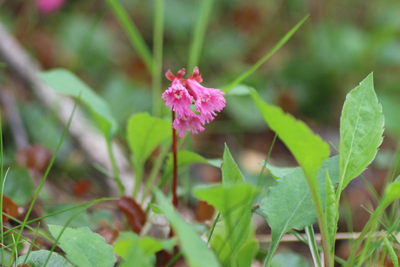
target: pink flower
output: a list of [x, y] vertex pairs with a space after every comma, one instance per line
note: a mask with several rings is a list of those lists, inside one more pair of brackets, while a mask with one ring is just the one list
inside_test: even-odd
[[66, 0], [36, 0], [36, 3], [40, 12], [46, 14], [54, 12], [61, 8], [65, 1]]
[[[202, 82], [202, 78], [197, 66], [187, 80], [182, 78], [185, 73], [185, 69], [181, 69], [175, 77], [169, 69], [167, 72], [166, 77], [173, 82], [170, 87], [163, 93], [162, 97], [166, 103], [166, 106], [170, 106], [170, 109], [175, 112], [177, 116], [173, 123], [173, 128], [179, 130], [179, 134], [182, 139], [187, 131], [191, 131], [194, 134], [198, 134], [198, 131], [204, 131], [203, 125], [212, 121], [217, 114], [214, 112], [220, 112], [225, 106], [226, 101], [223, 96], [225, 94], [218, 89], [203, 87], [200, 83]], [[190, 109], [191, 104], [194, 104], [198, 115]]]

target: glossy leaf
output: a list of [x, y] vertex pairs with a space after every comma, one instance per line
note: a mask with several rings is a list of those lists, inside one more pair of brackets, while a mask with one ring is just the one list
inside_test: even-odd
[[110, 140], [117, 130], [117, 124], [106, 101], [99, 96], [78, 77], [69, 71], [64, 69], [53, 69], [53, 70], [42, 72], [39, 74], [42, 80], [56, 91], [65, 95], [76, 97], [80, 97], [81, 101], [85, 103], [92, 113], [99, 128], [105, 136], [107, 140]]
[[16, 204], [21, 206], [27, 204], [31, 199], [33, 195], [34, 186], [33, 179], [27, 170], [20, 168], [13, 168], [8, 171], [7, 178], [4, 188], [4, 194], [11, 197]]
[[[80, 228], [74, 229], [70, 228], [66, 228], [59, 239], [60, 246], [66, 254], [67, 258], [74, 264], [79, 266], [96, 267], [113, 267], [116, 260], [114, 255], [113, 248], [105, 242], [104, 238], [97, 234], [92, 232], [89, 228]], [[49, 225], [49, 229], [53, 237], [57, 238], [63, 230], [63, 227], [55, 225]]]
[[24, 267], [26, 265], [22, 265], [25, 260], [26, 257], [28, 257], [27, 261], [26, 259], [26, 264], [29, 264], [30, 267], [43, 267], [47, 259], [50, 252], [51, 254], [49, 261], [48, 261], [46, 266], [57, 267], [73, 267], [73, 265], [71, 264], [64, 258], [60, 255], [54, 252], [52, 252], [45, 250], [41, 250], [39, 251], [31, 251], [29, 255], [24, 255], [18, 258], [15, 263], [16, 266], [20, 264]]
[[172, 126], [171, 122], [164, 120], [159, 119], [151, 116], [147, 113], [139, 113], [141, 114], [136, 114], [130, 117], [127, 124], [127, 137], [130, 149], [133, 152], [135, 161], [139, 164], [142, 165], [156, 148], [163, 141], [172, 135]]
[[222, 181], [224, 185], [243, 184], [245, 184], [245, 180], [239, 168], [233, 158], [231, 154], [227, 145], [225, 143], [225, 148], [223, 156], [223, 164], [221, 169], [222, 171]]
[[158, 201], [159, 206], [163, 212], [164, 215], [170, 223], [175, 233], [178, 237], [180, 241], [181, 246], [181, 250], [183, 253], [189, 266], [194, 267], [217, 267], [221, 266], [217, 259], [215, 255], [211, 250], [207, 248], [207, 244], [203, 241], [190, 225], [189, 225], [178, 215], [169, 202], [162, 194], [161, 191], [157, 190], [156, 194]]
[[[222, 162], [218, 159], [209, 160], [196, 153], [190, 151], [182, 150], [178, 152], [177, 156], [178, 168], [179, 168], [183, 166], [195, 163], [201, 163], [211, 165], [220, 168]], [[168, 155], [168, 157], [164, 173], [162, 177], [162, 181], [166, 181], [172, 173], [173, 172], [173, 168], [172, 153]]]
[[[277, 180], [274, 186], [269, 188], [267, 196], [262, 202], [261, 208], [265, 215], [268, 223], [272, 230], [272, 242], [270, 246], [270, 252], [267, 257], [271, 259], [283, 235], [291, 229], [303, 230], [306, 226], [313, 224], [316, 221], [317, 217], [310, 190], [305, 175], [301, 168], [296, 168], [295, 171]], [[318, 190], [324, 206], [326, 195], [326, 173], [328, 172], [332, 180], [332, 184], [337, 184], [339, 180], [339, 156], [335, 156], [330, 158], [324, 162], [317, 174]]]
[[256, 91], [252, 90], [252, 95], [259, 109], [270, 128], [278, 134], [278, 136], [285, 144], [294, 156], [303, 170], [310, 182], [314, 187], [317, 172], [323, 161], [329, 157], [330, 153], [329, 145], [325, 142], [324, 142], [320, 136], [314, 134], [308, 126], [303, 122], [295, 119], [292, 115], [284, 113], [281, 108], [267, 104], [260, 98]]
[[222, 215], [224, 219], [224, 225], [222, 228], [218, 226], [211, 240], [211, 245], [216, 252], [224, 267], [232, 260], [236, 261], [238, 252], [242, 247], [248, 238], [250, 229], [251, 213], [251, 207], [258, 191], [250, 185], [239, 182], [236, 184], [231, 186], [223, 185], [215, 185], [203, 187], [199, 187], [194, 190], [194, 194], [200, 199], [206, 201], [217, 209]]
[[340, 161], [340, 176], [343, 183], [342, 189], [344, 189], [351, 180], [360, 175], [376, 156], [377, 150], [383, 139], [384, 118], [382, 114], [382, 108], [378, 101], [377, 97], [374, 90], [373, 81], [373, 75], [371, 72], [357, 87], [347, 94], [345, 102], [343, 107], [340, 124], [340, 143], [339, 147]]
[[128, 220], [130, 226], [135, 233], [139, 233], [146, 222], [146, 215], [139, 204], [137, 204], [135, 200], [129, 197], [122, 197], [118, 200], [117, 201], [117, 205], [122, 212], [124, 213]]

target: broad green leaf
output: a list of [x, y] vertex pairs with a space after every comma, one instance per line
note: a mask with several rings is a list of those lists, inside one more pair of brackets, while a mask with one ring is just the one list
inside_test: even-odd
[[340, 175], [343, 185], [340, 189], [344, 189], [351, 180], [360, 175], [376, 156], [377, 150], [383, 139], [384, 118], [382, 114], [382, 108], [378, 101], [377, 97], [374, 90], [373, 81], [373, 75], [371, 72], [357, 87], [347, 94], [345, 102], [343, 107], [340, 124], [340, 143], [339, 147], [340, 161]]
[[20, 264], [22, 265], [25, 260], [26, 257], [28, 256], [28, 258], [25, 263], [30, 265], [28, 266], [32, 267], [43, 267], [48, 257], [49, 253], [51, 253], [51, 255], [49, 261], [48, 261], [46, 266], [57, 267], [74, 267], [67, 260], [58, 254], [54, 252], [52, 252], [45, 250], [42, 250], [38, 251], [31, 251], [29, 255], [25, 255], [22, 256], [17, 259], [15, 263], [16, 266]]
[[272, 261], [272, 267], [286, 267], [290, 266], [303, 267], [310, 267], [310, 265], [301, 255], [291, 252], [283, 252], [285, 253], [280, 253], [275, 256]]
[[[276, 180], [282, 178], [282, 177], [291, 173], [297, 168], [295, 167], [279, 167], [271, 165], [268, 162], [266, 165], [266, 168], [271, 174], [274, 178]], [[263, 166], [264, 166], [265, 162], [265, 161], [261, 163], [259, 164]]]
[[42, 72], [39, 74], [42, 80], [56, 91], [65, 95], [76, 97], [80, 97], [81, 101], [85, 103], [92, 113], [99, 128], [105, 136], [108, 142], [116, 132], [118, 127], [116, 121], [111, 113], [110, 109], [106, 101], [100, 97], [89, 87], [74, 74], [64, 69], [53, 69], [53, 70]]
[[147, 113], [139, 113], [131, 116], [127, 124], [127, 138], [130, 148], [134, 155], [135, 160], [138, 164], [142, 165], [147, 159], [157, 146], [166, 139], [172, 135], [172, 126], [171, 122], [164, 120], [159, 119], [151, 116]]
[[[47, 224], [62, 226], [64, 226], [66, 221], [70, 218], [76, 214], [76, 210], [70, 210], [45, 218], [46, 225]], [[83, 211], [72, 220], [68, 225], [70, 228], [87, 227], [94, 229], [94, 226], [89, 217], [87, 211]], [[53, 205], [45, 205], [44, 210], [46, 214], [50, 214], [74, 207], [75, 205], [67, 203], [60, 203]]]
[[124, 260], [122, 266], [137, 266], [150, 267], [152, 266], [147, 258], [152, 254], [147, 255], [140, 244], [140, 240], [139, 236], [132, 232], [123, 232], [118, 239], [114, 246], [115, 253], [119, 256]]
[[255, 188], [247, 184], [240, 182], [230, 186], [224, 185], [215, 185], [203, 187], [199, 187], [194, 190], [194, 194], [200, 199], [206, 201], [217, 209], [222, 215], [224, 219], [224, 227], [218, 227], [211, 240], [211, 245], [217, 253], [224, 267], [227, 266], [232, 260], [237, 261], [237, 254], [248, 238], [250, 229], [251, 213], [251, 207], [258, 192]]
[[324, 142], [320, 136], [314, 134], [308, 126], [301, 121], [295, 119], [292, 115], [284, 113], [281, 108], [267, 104], [260, 98], [256, 91], [252, 90], [252, 95], [259, 109], [270, 128], [278, 134], [278, 136], [285, 144], [294, 156], [305, 173], [307, 178], [314, 187], [317, 172], [323, 161], [329, 157], [330, 153], [329, 145], [325, 142]]
[[[270, 247], [270, 252], [267, 257], [269, 262], [272, 258], [274, 253], [283, 235], [291, 229], [303, 230], [306, 226], [313, 224], [316, 221], [317, 217], [310, 190], [305, 175], [301, 168], [296, 168], [295, 171], [277, 180], [274, 186], [269, 188], [267, 196], [261, 203], [261, 208], [265, 215], [268, 223], [272, 230], [272, 241]], [[330, 158], [324, 162], [317, 174], [318, 190], [324, 207], [326, 196], [326, 173], [328, 172], [332, 180], [332, 184], [337, 184], [339, 180], [339, 156], [335, 156]]]
[[222, 171], [222, 181], [224, 185], [243, 184], [245, 184], [245, 180], [239, 168], [233, 158], [231, 154], [227, 145], [225, 143], [225, 148], [223, 156], [223, 164], [221, 169]]
[[336, 200], [335, 189], [333, 185], [330, 177], [329, 172], [326, 172], [326, 190], [325, 213], [325, 218], [327, 229], [328, 236], [329, 240], [330, 250], [332, 253], [334, 250], [335, 239], [335, 235], [337, 228], [337, 222], [338, 208], [336, 205]]
[[[86, 228], [79, 228], [75, 229], [69, 228], [65, 228], [64, 232], [59, 240], [60, 246], [66, 254], [67, 258], [74, 264], [79, 266], [96, 267], [113, 267], [116, 260], [114, 255], [113, 248], [105, 242], [104, 238], [97, 234], [92, 232], [90, 229], [85, 227]], [[57, 238], [64, 228], [56, 225], [49, 225], [49, 229], [53, 237]]]
[[216, 257], [214, 253], [209, 249], [208, 249], [206, 244], [199, 236], [190, 225], [189, 225], [178, 215], [169, 202], [162, 194], [161, 191], [157, 190], [156, 194], [158, 201], [158, 203], [165, 216], [170, 223], [175, 233], [178, 237], [180, 241], [182, 251], [190, 267], [217, 267], [221, 266]]
[[381, 205], [386, 206], [387, 206], [392, 202], [399, 198], [400, 198], [400, 184], [399, 180], [400, 176], [396, 179], [396, 181], [392, 183], [386, 188], [384, 197]]
[[32, 177], [26, 169], [18, 168], [13, 168], [9, 170], [4, 188], [4, 194], [10, 197], [18, 206], [22, 206], [28, 203], [31, 199], [33, 195], [33, 191], [34, 187]]
[[[186, 165], [194, 163], [200, 163], [212, 165], [216, 167], [221, 168], [220, 167], [222, 163], [220, 159], [214, 159], [210, 160], [205, 158], [198, 154], [190, 151], [182, 150], [178, 151], [177, 158], [178, 164], [178, 168], [179, 168]], [[172, 173], [173, 171], [173, 163], [172, 159], [173, 155], [172, 153], [168, 155], [168, 159], [166, 163], [166, 167], [164, 173], [162, 177], [162, 181], [166, 181]]]

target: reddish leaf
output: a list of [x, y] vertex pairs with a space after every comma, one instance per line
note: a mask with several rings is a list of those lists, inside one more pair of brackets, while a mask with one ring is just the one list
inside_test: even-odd
[[105, 240], [107, 244], [111, 245], [118, 239], [119, 235], [119, 230], [117, 229], [104, 229], [98, 232], [98, 234], [102, 236]]
[[16, 267], [32, 267], [28, 264], [20, 265], [22, 264], [20, 264]]
[[140, 232], [146, 221], [146, 215], [142, 208], [137, 204], [135, 200], [129, 197], [121, 197], [118, 201], [117, 199], [117, 204], [120, 210], [125, 214], [132, 229], [135, 233], [140, 233]]
[[211, 220], [213, 216], [215, 211], [214, 207], [210, 205], [205, 201], [198, 201], [198, 203], [196, 213], [196, 220], [200, 222], [205, 222], [203, 221]]
[[[2, 208], [3, 212], [13, 217], [17, 217], [18, 215], [18, 206], [7, 196], [3, 195], [3, 206]], [[5, 224], [8, 220], [9, 219], [7, 216], [3, 215], [3, 224]]]
[[79, 181], [76, 181], [73, 186], [73, 192], [75, 196], [80, 197], [85, 197], [93, 186], [92, 182], [89, 180], [83, 180]]
[[18, 164], [19, 165], [29, 170], [38, 172], [39, 173], [44, 173], [51, 159], [51, 153], [49, 152], [44, 148], [39, 145], [34, 145], [21, 150], [19, 150], [16, 154], [16, 160]]

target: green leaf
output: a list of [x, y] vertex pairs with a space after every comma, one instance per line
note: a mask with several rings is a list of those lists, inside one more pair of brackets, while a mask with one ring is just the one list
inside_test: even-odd
[[310, 267], [310, 265], [303, 257], [298, 254], [291, 252], [286, 252], [278, 254], [273, 258], [271, 267], [285, 267], [289, 266], [304, 267]]
[[127, 138], [130, 148], [134, 155], [135, 160], [138, 164], [142, 165], [147, 159], [157, 146], [166, 139], [172, 135], [172, 126], [171, 122], [164, 120], [159, 119], [151, 116], [147, 113], [139, 113], [131, 116], [127, 124]]
[[371, 72], [357, 87], [347, 94], [345, 102], [343, 107], [340, 124], [340, 143], [339, 147], [340, 161], [340, 175], [343, 186], [339, 189], [344, 189], [351, 180], [360, 175], [375, 157], [378, 148], [382, 142], [383, 136], [384, 118], [382, 114], [382, 108], [378, 101], [377, 97], [374, 90], [373, 81], [373, 75]]
[[325, 213], [325, 220], [326, 222], [330, 248], [329, 248], [331, 252], [334, 252], [335, 239], [335, 235], [337, 228], [337, 224], [338, 208], [336, 205], [336, 200], [335, 189], [333, 185], [328, 170], [326, 173], [326, 190]]
[[316, 174], [322, 163], [325, 160], [329, 157], [330, 153], [329, 145], [321, 139], [321, 137], [313, 133], [308, 126], [301, 121], [295, 119], [292, 115], [284, 113], [281, 108], [267, 104], [261, 100], [257, 92], [253, 90], [252, 95], [259, 109], [270, 128], [278, 134], [278, 136], [285, 144], [294, 156], [305, 173], [311, 184], [315, 185]]
[[221, 169], [222, 171], [222, 180], [224, 185], [243, 184], [245, 184], [245, 180], [239, 168], [233, 158], [231, 154], [227, 145], [225, 143], [225, 148], [223, 156], [223, 164]]
[[114, 246], [115, 253], [119, 256], [125, 260], [122, 266], [136, 266], [151, 267], [148, 258], [151, 254], [147, 255], [140, 244], [140, 240], [139, 236], [132, 232], [123, 232], [118, 239]]
[[57, 267], [74, 267], [67, 260], [58, 254], [57, 253], [44, 250], [39, 250], [41, 251], [31, 251], [28, 255], [24, 255], [18, 258], [15, 263], [16, 266], [20, 264], [22, 265], [24, 262], [26, 257], [28, 256], [28, 258], [25, 263], [30, 265], [28, 266], [32, 267], [43, 267], [48, 257], [49, 253], [51, 253], [51, 255], [49, 261], [48, 261], [46, 266]]
[[[265, 215], [268, 223], [272, 230], [272, 240], [269, 253], [266, 259], [271, 260], [283, 235], [291, 229], [303, 230], [306, 226], [313, 224], [316, 221], [317, 217], [310, 190], [304, 173], [301, 168], [296, 168], [293, 172], [276, 181], [275, 185], [269, 188], [267, 196], [261, 203], [261, 208]], [[326, 197], [326, 173], [328, 172], [332, 180], [332, 184], [337, 184], [339, 180], [339, 156], [335, 156], [330, 158], [324, 162], [317, 174], [318, 190], [324, 205]]]
[[42, 80], [56, 91], [65, 95], [76, 97], [80, 97], [81, 101], [85, 103], [92, 113], [99, 128], [105, 136], [108, 142], [117, 130], [117, 123], [112, 114], [106, 101], [100, 97], [89, 87], [74, 74], [64, 69], [53, 69], [53, 70], [42, 72], [39, 74]]
[[209, 249], [208, 249], [206, 244], [197, 234], [190, 225], [189, 225], [180, 217], [169, 203], [169, 201], [162, 195], [161, 191], [157, 190], [156, 194], [158, 201], [158, 203], [165, 216], [170, 223], [175, 233], [178, 237], [180, 239], [181, 249], [190, 267], [217, 267], [221, 266], [216, 257], [214, 253]]
[[[207, 159], [196, 153], [190, 151], [182, 150], [178, 152], [177, 156], [178, 168], [179, 168], [186, 165], [194, 163], [200, 163], [207, 164], [220, 168], [220, 167], [222, 163], [220, 159]], [[161, 184], [164, 184], [167, 179], [169, 178], [173, 171], [173, 161], [172, 159], [173, 155], [171, 152], [168, 156], [167, 162], [166, 163], [166, 167], [163, 175]]]
[[224, 266], [228, 265], [232, 260], [237, 261], [237, 254], [248, 238], [250, 229], [251, 213], [251, 207], [258, 192], [255, 188], [250, 185], [243, 183], [244, 184], [239, 183], [230, 186], [224, 185], [215, 185], [195, 188], [194, 193], [199, 199], [206, 201], [217, 209], [222, 215], [224, 219], [224, 227], [220, 227], [218, 226], [211, 240], [211, 246], [213, 247]]
[[7, 178], [4, 188], [4, 194], [10, 197], [18, 206], [22, 206], [28, 203], [31, 199], [33, 195], [33, 191], [34, 187], [31, 175], [29, 173], [26, 169], [18, 168], [13, 168], [8, 171]]
[[386, 188], [384, 197], [382, 202], [381, 205], [387, 207], [390, 203], [399, 198], [400, 198], [400, 182], [397, 180], [400, 178], [397, 178], [395, 182], [392, 183]]
[[[64, 226], [67, 219], [68, 219], [75, 215], [76, 211], [74, 210], [70, 210], [45, 218], [46, 224], [56, 225], [60, 226]], [[84, 227], [88, 227], [92, 229], [94, 228], [93, 223], [91, 222], [87, 211], [83, 211], [78, 215], [70, 222], [68, 226], [72, 228]], [[67, 203], [60, 203], [53, 205], [45, 205], [44, 210], [46, 214], [50, 214], [74, 207], [75, 205]]]
[[250, 236], [250, 237], [238, 252], [237, 262], [237, 266], [240, 267], [250, 267], [252, 264], [253, 260], [256, 256], [258, 251], [259, 251], [259, 243], [255, 237], [253, 232]]
[[[274, 178], [276, 180], [282, 178], [282, 177], [291, 173], [297, 168], [295, 167], [279, 167], [271, 165], [268, 162], [266, 165], [266, 169], [268, 169], [268, 170]], [[261, 163], [259, 164], [263, 166], [265, 165], [265, 161]]]
[[[89, 228], [79, 228], [75, 229], [69, 228], [65, 228], [64, 232], [59, 240], [60, 246], [66, 254], [67, 258], [73, 263], [79, 266], [96, 267], [113, 267], [116, 260], [114, 255], [113, 248], [105, 242], [104, 238], [97, 234], [92, 232]], [[63, 227], [54, 225], [49, 225], [49, 229], [53, 237], [57, 238], [63, 230]]]

